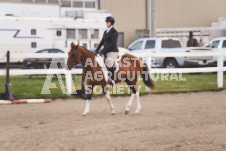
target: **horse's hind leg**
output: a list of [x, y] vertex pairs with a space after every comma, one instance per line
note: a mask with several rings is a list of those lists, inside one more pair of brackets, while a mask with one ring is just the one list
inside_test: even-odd
[[125, 110], [125, 114], [128, 114], [130, 109], [130, 107], [134, 99], [135, 98], [136, 98], [137, 106], [135, 113], [139, 113], [141, 109], [140, 101], [139, 96], [139, 91], [136, 85], [130, 85], [130, 88], [132, 92], [131, 96], [126, 106]]
[[137, 91], [135, 95], [136, 97], [137, 107], [135, 113], [139, 113], [141, 109], [140, 99], [139, 94], [139, 90], [138, 93]]

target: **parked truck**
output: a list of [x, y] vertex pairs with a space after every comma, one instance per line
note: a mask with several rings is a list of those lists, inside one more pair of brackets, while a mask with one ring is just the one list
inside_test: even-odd
[[[128, 49], [133, 53], [156, 53], [161, 52], [161, 53], [182, 52], [188, 52], [186, 53], [195, 52], [199, 53], [206, 52], [212, 52], [211, 48], [206, 47], [200, 48], [202, 47], [188, 47], [182, 48], [181, 41], [177, 38], [143, 38], [135, 41], [128, 46]], [[213, 64], [213, 57], [211, 56], [190, 57], [183, 56], [179, 57], [169, 57], [165, 56], [167, 57], [152, 57], [152, 62], [151, 66], [154, 67], [158, 67], [173, 68], [191, 66], [204, 66]]]
[[[219, 37], [221, 38], [216, 38], [212, 40], [208, 43], [205, 45], [205, 47], [212, 48], [213, 53], [214, 52], [219, 51], [221, 50], [226, 51], [226, 37]], [[217, 56], [214, 56], [213, 59], [215, 66], [217, 63]], [[224, 56], [224, 64], [226, 64], [226, 56]]]

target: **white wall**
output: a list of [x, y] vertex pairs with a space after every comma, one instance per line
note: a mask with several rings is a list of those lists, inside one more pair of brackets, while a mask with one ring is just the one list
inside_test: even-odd
[[37, 4], [31, 4], [9, 3], [0, 3], [0, 16], [5, 16], [5, 14], [13, 14], [14, 16], [31, 17], [59, 17], [59, 5], [55, 5]]

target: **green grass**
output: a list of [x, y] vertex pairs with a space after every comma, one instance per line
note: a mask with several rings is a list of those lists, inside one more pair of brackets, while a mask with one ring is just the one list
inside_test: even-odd
[[[222, 90], [217, 88], [217, 74], [209, 73], [205, 73], [201, 74], [183, 74], [182, 77], [187, 79], [185, 81], [175, 80], [170, 81], [170, 80], [161, 81], [161, 80], [156, 81], [156, 84], [157, 86], [155, 90], [153, 90], [154, 93], [163, 92], [177, 92], [202, 91], [217, 91]], [[224, 90], [226, 87], [226, 75], [224, 75]]]
[[[222, 90], [217, 88], [217, 74], [209, 73], [204, 73], [202, 74], [183, 74], [182, 77], [187, 79], [185, 81], [175, 80], [177, 79], [171, 80], [170, 80], [169, 76], [167, 81], [167, 79], [163, 80], [161, 80], [161, 76], [160, 74], [160, 79], [155, 82], [156, 86], [156, 88], [151, 92], [155, 93], [176, 92], [187, 92], [194, 91], [192, 92], [201, 91], [217, 91]], [[67, 95], [62, 93], [60, 85], [56, 76], [53, 76], [52, 80], [51, 82], [56, 84], [56, 88], [50, 88], [50, 93], [52, 94], [41, 94], [42, 90], [46, 77], [47, 76], [32, 76], [32, 78], [29, 78], [29, 76], [11, 76], [10, 79], [11, 87], [13, 94], [22, 99], [23, 98], [50, 98], [54, 99], [59, 98], [65, 98], [69, 97]], [[76, 89], [79, 89], [81, 85], [81, 76], [76, 76], [76, 79], [72, 78]], [[4, 76], [0, 76], [0, 93], [4, 92], [5, 90], [4, 83], [5, 85], [5, 78]], [[144, 85], [143, 81], [142, 80], [138, 82], [138, 85], [141, 85], [140, 93], [142, 94], [147, 92]], [[129, 91], [128, 92], [128, 88], [123, 89], [123, 87], [120, 94], [121, 95], [127, 95]], [[226, 75], [224, 75], [224, 88], [222, 89], [226, 89]], [[127, 85], [123, 82], [120, 82], [122, 83], [117, 84], [122, 86]], [[62, 79], [65, 86], [65, 78], [63, 75]], [[154, 75], [155, 78], [158, 75]], [[110, 87], [110, 91], [112, 92], [112, 90]]]

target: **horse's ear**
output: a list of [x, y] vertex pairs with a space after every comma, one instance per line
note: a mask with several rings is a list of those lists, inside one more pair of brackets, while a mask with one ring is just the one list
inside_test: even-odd
[[78, 49], [79, 44], [77, 45], [75, 45], [75, 49]]
[[71, 46], [71, 48], [75, 48], [75, 45], [72, 41]]
[[71, 46], [71, 48], [74, 49], [78, 49], [78, 46], [80, 45], [75, 45], [72, 41]]

